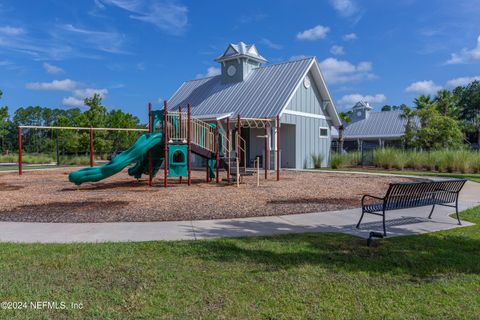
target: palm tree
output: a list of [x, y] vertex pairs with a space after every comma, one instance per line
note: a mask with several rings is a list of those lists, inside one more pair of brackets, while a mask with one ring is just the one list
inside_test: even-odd
[[447, 90], [439, 90], [434, 100], [434, 101], [438, 110], [445, 116], [456, 117], [457, 111], [457, 105], [455, 99], [455, 98], [452, 92]]
[[342, 153], [343, 152], [344, 140], [344, 132], [346, 125], [347, 125], [352, 122], [351, 115], [351, 111], [347, 112], [340, 112], [339, 115], [341, 121], [341, 125], [338, 128], [339, 135], [339, 139], [338, 152]]
[[425, 109], [431, 106], [433, 106], [434, 102], [431, 99], [429, 95], [425, 96], [426, 95], [422, 95], [414, 99], [414, 102], [416, 106], [416, 109], [420, 110]]
[[[404, 147], [408, 149], [409, 148], [413, 147], [414, 143], [414, 127], [412, 121], [416, 115], [416, 112], [409, 107], [405, 105], [402, 109], [402, 113], [400, 116], [401, 118], [406, 120], [405, 129], [404, 135], [402, 137], [402, 141], [404, 145]], [[425, 99], [421, 97], [425, 97], [429, 102], [430, 98], [428, 97], [422, 96], [418, 97], [423, 99], [421, 100]], [[415, 99], [415, 103], [418, 109], [418, 106], [417, 99]]]

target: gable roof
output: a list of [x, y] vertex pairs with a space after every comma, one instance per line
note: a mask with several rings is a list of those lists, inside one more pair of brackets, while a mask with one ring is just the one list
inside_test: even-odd
[[366, 109], [370, 110], [374, 109], [368, 104], [370, 103], [363, 101], [358, 101], [352, 108], [352, 110], [359, 109]]
[[250, 45], [245, 44], [244, 42], [241, 42], [237, 44], [229, 44], [229, 45], [223, 55], [217, 58], [215, 61], [220, 62], [234, 58], [241, 58], [243, 57], [252, 59], [264, 63], [268, 61], [259, 54], [254, 44]]
[[[406, 119], [401, 118], [402, 111], [398, 110], [395, 111], [371, 112], [367, 119], [361, 120], [348, 125], [345, 127], [344, 134], [345, 139], [368, 138], [398, 138], [402, 136], [405, 131]], [[416, 116], [413, 120], [417, 126], [421, 125], [419, 120]], [[334, 136], [338, 137], [338, 133]]]
[[246, 118], [273, 118], [282, 113], [306, 74], [311, 70], [318, 88], [323, 98], [328, 104], [327, 109], [335, 125], [339, 124], [338, 116], [314, 57], [261, 67], [252, 70], [250, 76], [244, 81], [232, 83], [222, 83], [220, 75], [212, 77], [188, 81], [184, 82], [168, 102], [172, 110], [178, 109], [179, 105], [185, 106], [190, 103], [192, 116], [219, 115], [231, 114], [233, 117], [239, 114]]

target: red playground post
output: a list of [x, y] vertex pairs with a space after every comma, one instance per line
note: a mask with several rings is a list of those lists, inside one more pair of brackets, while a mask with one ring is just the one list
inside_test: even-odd
[[[152, 186], [153, 174], [153, 160], [152, 149], [150, 149], [148, 154], [149, 160], [149, 186]], [[149, 126], [149, 133], [151, 134], [153, 131], [153, 126], [152, 109], [152, 105], [150, 102], [148, 105]]]
[[277, 154], [277, 181], [281, 180], [280, 179], [280, 117], [281, 116], [277, 115]]
[[164, 104], [164, 123], [163, 127], [164, 135], [164, 187], [166, 188], [168, 185], [168, 125], [167, 120], [168, 122], [168, 115], [167, 102], [165, 99]]
[[191, 117], [190, 104], [187, 104], [187, 157], [188, 177], [188, 184], [190, 187], [191, 183], [191, 135], [190, 119]]
[[219, 154], [220, 150], [219, 139], [219, 133], [218, 126], [219, 124], [217, 120], [217, 125], [215, 129], [215, 133], [216, 151], [216, 182], [218, 185], [219, 181], [219, 159], [220, 161]]
[[[182, 129], [182, 107], [180, 104], [179, 109], [179, 138], [181, 138], [183, 134]], [[179, 183], [182, 184], [182, 176], [180, 176], [179, 179]]]
[[237, 148], [237, 161], [240, 165], [241, 153], [240, 145], [241, 141], [241, 118], [240, 113], [237, 117], [237, 142], [236, 140]]
[[21, 176], [23, 172], [22, 163], [22, 128], [20, 127], [18, 127], [18, 170], [20, 176]]
[[231, 130], [230, 125], [230, 117], [228, 117], [227, 120], [227, 148], [228, 148], [226, 156], [227, 154], [229, 158], [228, 161], [228, 167], [229, 167], [227, 171], [227, 183], [230, 183], [230, 174], [231, 156], [231, 151], [230, 130]]
[[267, 123], [265, 126], [265, 157], [264, 161], [265, 175], [265, 179], [268, 179], [269, 159], [269, 129], [268, 131], [269, 126]]
[[94, 128], [90, 127], [90, 167], [93, 167], [94, 165], [94, 152], [93, 129]]

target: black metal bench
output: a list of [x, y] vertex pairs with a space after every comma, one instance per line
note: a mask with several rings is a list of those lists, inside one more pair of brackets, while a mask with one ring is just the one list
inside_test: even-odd
[[[384, 236], [386, 236], [385, 217], [385, 211], [403, 209], [426, 206], [433, 206], [428, 217], [430, 219], [434, 210], [436, 205], [451, 207], [455, 208], [458, 222], [461, 225], [458, 212], [458, 200], [459, 194], [464, 185], [467, 180], [463, 179], [448, 179], [450, 180], [419, 182], [391, 183], [384, 197], [378, 197], [370, 195], [364, 195], [361, 200], [362, 212], [360, 219], [356, 227], [359, 228], [365, 213], [383, 216], [383, 228]], [[380, 200], [381, 202], [367, 204], [365, 199], [371, 199]]]

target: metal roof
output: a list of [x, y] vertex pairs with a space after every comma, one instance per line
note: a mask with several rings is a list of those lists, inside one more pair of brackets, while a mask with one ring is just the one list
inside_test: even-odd
[[[367, 119], [361, 120], [347, 125], [344, 132], [345, 139], [370, 138], [392, 138], [401, 137], [404, 133], [407, 120], [401, 118], [402, 111], [371, 112]], [[420, 121], [416, 116], [413, 120], [416, 125], [420, 127]], [[338, 133], [334, 136], [338, 137]]]
[[305, 59], [270, 65], [254, 69], [246, 80], [234, 83], [222, 83], [221, 75], [184, 82], [168, 102], [171, 110], [176, 110], [180, 104], [185, 107], [190, 102], [192, 116], [223, 114], [231, 113], [233, 117], [239, 114], [243, 117], [252, 118], [273, 118], [280, 114], [316, 58], [311, 57]]
[[244, 42], [241, 42], [237, 44], [229, 44], [229, 45], [223, 55], [217, 58], [215, 61], [220, 62], [234, 58], [238, 58], [242, 57], [251, 58], [260, 62], [263, 63], [267, 62], [267, 60], [259, 54], [254, 44], [250, 45], [245, 44]]

